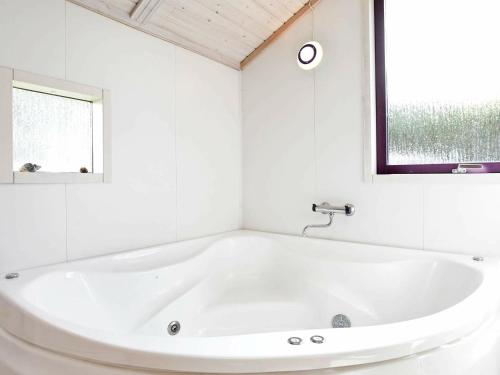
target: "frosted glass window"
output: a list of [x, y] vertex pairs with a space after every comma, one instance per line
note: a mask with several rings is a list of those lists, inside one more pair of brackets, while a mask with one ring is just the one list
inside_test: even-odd
[[387, 165], [419, 165], [473, 163], [492, 163], [500, 161], [500, 51], [498, 47], [500, 40], [500, 1], [496, 0], [384, 0], [385, 86], [385, 98], [386, 144], [384, 148]]
[[92, 110], [93, 106], [91, 102], [43, 93], [17, 88], [13, 88], [13, 170], [17, 171], [26, 163], [33, 163], [41, 166], [40, 172], [80, 172], [80, 168], [85, 167], [89, 173], [93, 173], [93, 147]]

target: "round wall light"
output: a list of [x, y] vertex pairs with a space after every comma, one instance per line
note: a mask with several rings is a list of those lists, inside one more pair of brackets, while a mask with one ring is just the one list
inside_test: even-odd
[[322, 47], [318, 42], [314, 41], [310, 41], [302, 45], [297, 55], [297, 62], [300, 68], [306, 70], [310, 70], [316, 68], [320, 63], [323, 57], [323, 51]]

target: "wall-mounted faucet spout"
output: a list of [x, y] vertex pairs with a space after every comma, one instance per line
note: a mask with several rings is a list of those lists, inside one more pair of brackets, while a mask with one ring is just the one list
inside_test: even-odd
[[319, 205], [313, 204], [312, 207], [312, 211], [318, 213], [327, 214], [329, 217], [329, 222], [325, 224], [313, 224], [305, 226], [302, 232], [302, 236], [306, 236], [308, 229], [313, 228], [324, 228], [328, 227], [332, 225], [333, 219], [334, 214], [343, 214], [347, 216], [353, 216], [355, 212], [355, 207], [351, 204], [346, 204], [342, 207], [337, 207], [333, 206], [326, 202]]
[[306, 233], [308, 229], [313, 228], [325, 228], [331, 226], [333, 219], [334, 213], [332, 212], [328, 214], [329, 216], [329, 222], [325, 224], [312, 224], [305, 226], [302, 232], [302, 236], [304, 236], [305, 237], [307, 233]]

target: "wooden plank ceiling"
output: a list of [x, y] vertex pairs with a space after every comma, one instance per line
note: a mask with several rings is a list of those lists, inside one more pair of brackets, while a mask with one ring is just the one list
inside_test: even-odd
[[317, 1], [301, 0], [67, 0], [76, 4], [115, 20], [237, 69], [249, 62], [258, 52]]

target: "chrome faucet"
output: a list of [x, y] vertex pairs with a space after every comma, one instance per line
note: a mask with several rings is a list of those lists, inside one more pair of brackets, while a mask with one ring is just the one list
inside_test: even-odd
[[302, 232], [302, 236], [306, 236], [308, 229], [313, 228], [325, 228], [331, 226], [335, 214], [343, 214], [347, 216], [353, 216], [355, 212], [355, 207], [351, 204], [346, 204], [342, 207], [337, 207], [333, 206], [326, 202], [319, 205], [313, 204], [312, 207], [312, 211], [319, 213], [326, 214], [330, 217], [328, 223], [324, 224], [313, 224], [305, 226]]

